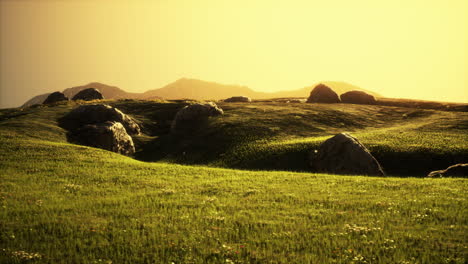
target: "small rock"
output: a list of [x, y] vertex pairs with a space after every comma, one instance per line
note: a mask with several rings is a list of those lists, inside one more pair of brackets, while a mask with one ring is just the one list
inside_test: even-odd
[[250, 102], [252, 101], [251, 98], [244, 96], [235, 96], [224, 100], [224, 102]]
[[305, 103], [306, 101], [306, 99], [292, 99], [287, 102], [289, 103]]

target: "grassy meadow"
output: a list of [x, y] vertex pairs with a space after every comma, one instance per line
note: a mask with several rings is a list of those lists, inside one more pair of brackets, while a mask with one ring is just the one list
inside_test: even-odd
[[[65, 130], [58, 126], [57, 120], [75, 106], [74, 102], [49, 106], [0, 110], [0, 263], [406, 263], [466, 263], [468, 259], [468, 180], [460, 178], [429, 179], [424, 177], [431, 170], [444, 168], [457, 162], [465, 162], [468, 155], [468, 113], [385, 106], [298, 104], [267, 102], [247, 104], [217, 104], [225, 110], [225, 115], [211, 119], [199, 130], [184, 136], [169, 135], [170, 122], [175, 114], [187, 102], [169, 102], [121, 100], [106, 102], [137, 118], [143, 128], [143, 134], [134, 138], [137, 150], [134, 159], [103, 150], [67, 143]], [[343, 131], [350, 132], [363, 142], [381, 163], [389, 177], [372, 177], [317, 174], [309, 171], [306, 154], [330, 136]]]

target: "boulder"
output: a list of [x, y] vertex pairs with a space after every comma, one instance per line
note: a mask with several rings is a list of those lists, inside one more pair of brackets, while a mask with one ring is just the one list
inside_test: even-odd
[[340, 133], [322, 143], [318, 150], [311, 151], [310, 164], [317, 172], [336, 174], [361, 175], [380, 176], [384, 176], [384, 173], [379, 163], [372, 155], [367, 148], [363, 145], [354, 137], [346, 133]]
[[433, 171], [428, 174], [428, 177], [460, 177], [467, 178], [468, 176], [468, 163], [464, 163], [466, 164], [459, 164], [453, 165], [444, 170]]
[[57, 92], [52, 93], [44, 100], [43, 104], [51, 104], [56, 103], [62, 101], [68, 101], [68, 98], [62, 93], [57, 91]]
[[113, 121], [121, 123], [125, 128], [128, 134], [132, 135], [136, 135], [140, 134], [140, 128], [134, 119], [123, 113], [119, 109], [103, 104], [94, 104], [92, 105], [81, 105], [70, 112], [59, 120], [60, 125], [68, 130], [74, 130], [88, 124], [92, 124], [103, 123], [107, 121]]
[[223, 110], [214, 103], [212, 102], [203, 104], [197, 103], [186, 106], [177, 112], [173, 121], [171, 125], [171, 131], [174, 133], [181, 133], [189, 131], [196, 129], [203, 123], [208, 120], [209, 117], [221, 115], [223, 114]]
[[252, 101], [251, 98], [244, 96], [235, 96], [224, 100], [224, 102], [250, 102]]
[[80, 100], [89, 101], [93, 100], [104, 99], [103, 95], [97, 89], [93, 88], [90, 88], [82, 90], [75, 95], [76, 96], [73, 96], [72, 100]]
[[340, 100], [337, 94], [329, 87], [323, 84], [318, 84], [311, 92], [309, 98], [307, 99], [307, 103], [340, 103]]
[[107, 121], [107, 122], [95, 124], [89, 124], [68, 133], [68, 137], [71, 142], [93, 147], [104, 149], [125, 155], [131, 155], [135, 153], [135, 149], [132, 138], [128, 134], [123, 125], [119, 122], [115, 122]]
[[362, 91], [349, 91], [345, 93], [344, 93], [340, 96], [341, 100], [342, 103], [359, 104], [376, 104], [376, 100], [373, 96]]

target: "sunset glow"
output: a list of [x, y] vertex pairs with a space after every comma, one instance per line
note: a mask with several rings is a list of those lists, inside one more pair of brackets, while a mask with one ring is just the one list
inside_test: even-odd
[[0, 30], [0, 107], [12, 107], [20, 105], [33, 96], [95, 81], [117, 86], [129, 92], [140, 92], [161, 87], [182, 77], [194, 78], [228, 84], [242, 84], [259, 91], [273, 91], [298, 89], [322, 81], [344, 81], [389, 97], [408, 98], [458, 102], [468, 102], [468, 0], [394, 1], [377, 1], [369, 0], [347, 1], [225, 1], [213, 0], [179, 1], [159, 0], [155, 1], [0, 1]]

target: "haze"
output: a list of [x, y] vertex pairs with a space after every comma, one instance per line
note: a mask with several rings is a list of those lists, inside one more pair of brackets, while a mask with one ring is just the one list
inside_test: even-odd
[[199, 0], [195, 1], [37, 1], [0, 1], [0, 108], [19, 106], [33, 96], [95, 81], [117, 86], [131, 92], [140, 92], [161, 87], [182, 77], [194, 78], [228, 84], [242, 84], [259, 91], [270, 91], [298, 89], [322, 81], [345, 81], [388, 97], [409, 98], [458, 102], [468, 102], [468, 0], [414, 1], [363, 1], [242, 1]]

